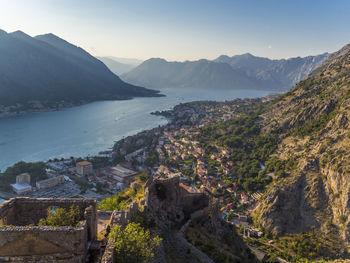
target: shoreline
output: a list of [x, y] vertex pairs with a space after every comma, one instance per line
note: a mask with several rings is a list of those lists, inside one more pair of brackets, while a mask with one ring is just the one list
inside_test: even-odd
[[54, 112], [81, 106], [96, 102], [109, 101], [124, 101], [131, 100], [137, 98], [155, 98], [166, 97], [166, 95], [159, 93], [157, 93], [152, 96], [146, 96], [130, 97], [117, 99], [89, 101], [82, 101], [79, 103], [72, 103], [62, 102], [58, 106], [54, 107], [46, 107], [34, 108], [22, 111], [17, 112], [15, 111], [8, 111], [2, 110], [1, 112], [1, 108], [8, 108], [15, 107], [15, 105], [10, 106], [6, 106], [0, 105], [0, 120], [3, 119], [22, 116], [32, 113], [37, 113]]
[[[109, 151], [112, 149], [114, 150], [116, 145], [126, 138], [135, 137], [141, 134], [145, 133], [150, 132], [155, 129], [161, 128], [163, 129], [172, 124], [174, 120], [172, 114], [169, 112], [173, 112], [174, 110], [182, 105], [184, 105], [202, 102], [211, 103], [219, 103], [232, 102], [238, 100], [254, 99], [247, 97], [245, 98], [237, 98], [225, 101], [205, 100], [195, 100], [188, 102], [176, 104], [172, 109], [168, 110], [157, 111], [153, 111], [149, 113], [151, 115], [158, 116], [158, 117], [166, 119], [167, 123], [158, 125], [152, 128], [147, 128], [140, 130], [134, 134], [127, 135], [120, 139], [114, 141], [107, 147], [99, 150], [95, 153], [84, 155], [75, 155], [71, 157], [77, 158], [84, 158], [101, 157], [99, 152]], [[76, 107], [84, 105], [91, 103], [92, 102], [88, 102], [83, 104], [62, 108], [58, 110], [54, 109], [27, 112], [11, 116], [0, 117], [0, 119], [22, 116], [29, 113], [58, 111], [68, 108]], [[35, 161], [27, 161], [30, 162], [46, 162], [51, 159], [59, 159], [63, 158], [65, 159], [70, 157], [51, 157], [47, 159], [42, 159]], [[270, 94], [265, 96], [254, 98], [256, 99], [258, 98], [263, 100], [267, 98], [272, 97], [279, 96], [279, 94]], [[1, 170], [4, 171], [8, 168], [12, 166], [16, 163], [22, 161], [20, 160], [7, 166], [2, 168]]]

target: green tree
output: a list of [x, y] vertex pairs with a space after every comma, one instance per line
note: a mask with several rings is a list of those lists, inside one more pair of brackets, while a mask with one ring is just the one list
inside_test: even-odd
[[151, 237], [150, 231], [143, 228], [139, 224], [133, 223], [129, 223], [124, 230], [120, 224], [112, 228], [109, 237], [112, 242], [115, 242], [115, 248], [118, 262], [123, 263], [134, 263], [149, 262], [154, 256], [155, 249], [159, 246], [162, 240], [159, 236]]
[[233, 215], [233, 211], [229, 211], [227, 215], [226, 216], [226, 221], [230, 221], [232, 219]]
[[36, 181], [42, 180], [47, 178], [45, 169], [46, 167], [45, 163], [41, 162], [33, 163], [28, 163], [21, 161], [12, 166], [7, 168], [5, 172], [1, 173], [0, 174], [0, 190], [5, 191], [11, 191], [11, 187], [10, 184], [12, 184], [16, 182], [16, 176], [22, 173], [29, 173], [31, 177], [31, 183], [34, 187]]
[[80, 220], [81, 220], [81, 216], [80, 211], [78, 206], [72, 205], [69, 210], [64, 208], [48, 208], [48, 214], [46, 218], [42, 218], [39, 222], [38, 226], [54, 226], [58, 227], [63, 226], [77, 226]]

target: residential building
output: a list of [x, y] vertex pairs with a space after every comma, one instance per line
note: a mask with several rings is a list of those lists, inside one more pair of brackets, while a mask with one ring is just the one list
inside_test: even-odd
[[91, 162], [85, 161], [81, 161], [76, 164], [76, 172], [81, 176], [85, 176], [90, 174], [93, 173], [93, 167]]
[[65, 181], [65, 179], [63, 175], [59, 175], [59, 176], [54, 177], [44, 180], [43, 180], [36, 182], [36, 185], [37, 189], [44, 189], [48, 188], [53, 187], [59, 184], [63, 184]]
[[13, 191], [19, 195], [21, 195], [32, 192], [32, 186], [30, 185], [31, 177], [30, 179], [30, 174], [26, 173], [24, 173], [17, 176], [16, 177], [16, 182], [15, 184], [11, 184]]
[[129, 183], [134, 180], [135, 177], [137, 176], [138, 172], [132, 170], [124, 167], [120, 165], [116, 165], [118, 166], [109, 169], [109, 171], [116, 180], [123, 183]]

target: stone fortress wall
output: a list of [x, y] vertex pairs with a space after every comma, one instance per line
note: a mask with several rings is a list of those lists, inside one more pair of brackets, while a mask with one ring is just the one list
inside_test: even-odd
[[[145, 186], [146, 197], [144, 202], [140, 205], [142, 206], [141, 210], [151, 214], [156, 221], [157, 226], [161, 228], [166, 228], [171, 227], [175, 224], [187, 220], [208, 216], [209, 200], [209, 196], [204, 193], [190, 193], [179, 185], [181, 179], [177, 176], [169, 178], [161, 179], [152, 179], [148, 180]], [[126, 225], [139, 211], [139, 205], [136, 201], [129, 205], [125, 211], [114, 211], [111, 217], [110, 226], [117, 224]], [[113, 242], [108, 242], [105, 252], [101, 261], [101, 263], [113, 263], [116, 261]]]
[[188, 220], [193, 212], [197, 211], [209, 206], [209, 196], [204, 193], [190, 193], [179, 185], [180, 181], [180, 177], [178, 176], [164, 179], [153, 179], [148, 186], [148, 194], [146, 191], [146, 205], [151, 214], [157, 215], [161, 222], [167, 221], [176, 223], [181, 222], [184, 220]]
[[[62, 262], [73, 263], [85, 262], [90, 244], [96, 239], [97, 233], [97, 204], [95, 199], [77, 199], [69, 198], [65, 199], [47, 198], [34, 198], [18, 197], [5, 202], [0, 207], [0, 262]], [[77, 227], [64, 227], [36, 226], [40, 219], [46, 217], [48, 208], [57, 208], [57, 207], [69, 209], [73, 205], [78, 206], [83, 219]]]

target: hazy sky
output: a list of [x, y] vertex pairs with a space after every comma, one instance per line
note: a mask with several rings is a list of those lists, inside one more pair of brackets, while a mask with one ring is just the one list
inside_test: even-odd
[[212, 59], [222, 54], [233, 55], [249, 52], [255, 55], [277, 58], [284, 58], [317, 54], [328, 51], [333, 52], [350, 42], [350, 1], [346, 0], [185, 0], [0, 0], [0, 28], [8, 32], [21, 30], [33, 36], [39, 34], [51, 32], [85, 49], [94, 55], [108, 55], [146, 59], [152, 57], [161, 57], [171, 60], [180, 60], [204, 58]]

